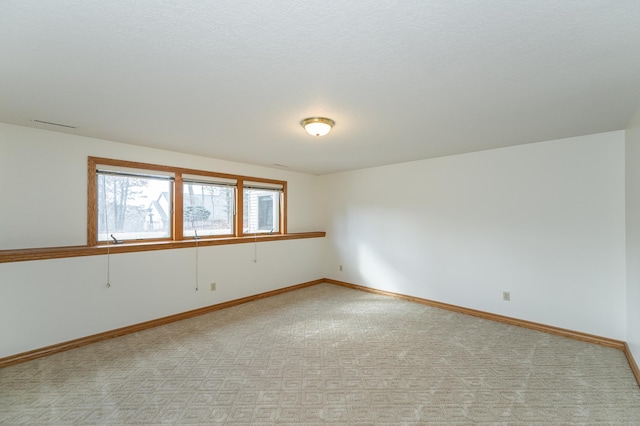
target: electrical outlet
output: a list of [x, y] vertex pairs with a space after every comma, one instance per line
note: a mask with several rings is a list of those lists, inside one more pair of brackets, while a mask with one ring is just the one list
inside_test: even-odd
[[343, 265], [339, 265], [339, 271], [343, 271]]
[[210, 285], [210, 289], [211, 291], [215, 291], [216, 289], [216, 284], [217, 283], [213, 282]]
[[510, 292], [508, 291], [503, 291], [503, 301], [510, 301]]

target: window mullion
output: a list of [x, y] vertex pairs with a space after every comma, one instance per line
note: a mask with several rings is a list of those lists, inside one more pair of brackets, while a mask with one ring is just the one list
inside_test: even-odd
[[174, 241], [179, 241], [183, 239], [183, 217], [184, 213], [183, 204], [184, 196], [183, 192], [184, 188], [182, 173], [177, 172], [175, 175], [174, 190], [173, 217], [172, 216], [174, 233], [173, 238]]
[[244, 182], [242, 179], [238, 179], [237, 184], [236, 207], [235, 205], [236, 214], [235, 218], [236, 232], [236, 237], [242, 237], [244, 234], [243, 226], [244, 214], [243, 197], [244, 199]]
[[287, 184], [285, 181], [283, 184], [282, 192], [280, 196], [280, 206], [279, 204], [280, 212], [279, 216], [280, 224], [280, 231], [283, 235], [287, 233]]
[[96, 164], [91, 157], [89, 158], [88, 165], [88, 192], [87, 196], [88, 206], [87, 215], [88, 213], [87, 230], [87, 246], [96, 246], [98, 241], [97, 230], [97, 217], [98, 213], [97, 204], [97, 183]]

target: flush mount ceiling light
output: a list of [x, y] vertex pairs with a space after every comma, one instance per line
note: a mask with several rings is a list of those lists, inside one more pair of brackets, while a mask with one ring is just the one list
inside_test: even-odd
[[335, 124], [335, 122], [331, 119], [323, 117], [310, 117], [303, 119], [300, 123], [305, 130], [311, 135], [316, 136], [323, 136], [329, 133]]

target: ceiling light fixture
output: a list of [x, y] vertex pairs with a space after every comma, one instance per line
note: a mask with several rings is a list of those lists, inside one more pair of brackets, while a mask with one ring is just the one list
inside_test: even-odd
[[302, 120], [300, 123], [305, 130], [311, 135], [316, 136], [323, 136], [329, 133], [335, 124], [335, 122], [331, 119], [323, 117], [310, 117]]

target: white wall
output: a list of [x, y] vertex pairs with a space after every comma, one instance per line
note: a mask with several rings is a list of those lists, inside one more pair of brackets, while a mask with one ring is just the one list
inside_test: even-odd
[[[617, 339], [626, 338], [625, 269], [625, 132], [620, 131], [347, 172], [320, 177], [326, 207], [324, 228], [327, 232], [327, 249], [324, 275], [330, 278]], [[501, 301], [504, 290], [511, 292], [511, 302]], [[337, 270], [342, 263], [344, 272]]]
[[640, 108], [629, 124], [626, 131], [626, 216], [627, 226], [626, 230], [627, 254], [627, 334], [626, 339], [636, 362], [640, 363]]
[[[193, 309], [322, 278], [320, 261], [324, 239], [318, 238], [249, 244], [203, 247], [198, 249], [200, 291], [196, 292], [195, 249], [182, 249], [111, 255], [111, 288], [106, 287], [107, 256], [96, 256], [0, 264], [0, 357], [6, 356]], [[0, 123], [0, 249], [78, 245], [86, 245], [87, 156], [97, 156], [278, 179], [288, 181], [288, 219], [290, 232], [319, 231], [316, 201], [317, 177], [303, 174], [259, 167], [15, 126]], [[209, 291], [211, 281], [218, 283], [216, 292]]]

